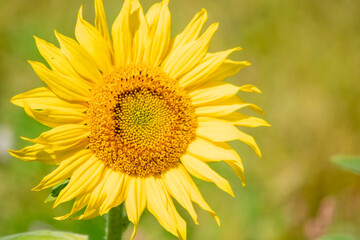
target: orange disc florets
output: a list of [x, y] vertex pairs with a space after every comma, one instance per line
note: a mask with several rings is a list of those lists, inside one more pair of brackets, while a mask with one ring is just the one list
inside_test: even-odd
[[194, 108], [186, 92], [178, 87], [176, 83], [160, 70], [142, 66], [130, 66], [124, 68], [120, 68], [107, 76], [92, 89], [92, 96], [89, 102], [88, 117], [90, 148], [95, 152], [97, 157], [114, 170], [142, 176], [151, 175], [162, 172], [172, 166], [185, 153], [188, 146], [195, 136], [195, 131], [197, 127], [197, 121]]

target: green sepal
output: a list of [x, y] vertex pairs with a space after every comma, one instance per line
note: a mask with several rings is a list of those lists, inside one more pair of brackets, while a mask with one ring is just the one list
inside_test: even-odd
[[53, 231], [47, 230], [40, 230], [38, 231], [26, 232], [7, 236], [1, 237], [0, 236], [0, 240], [88, 240], [88, 236], [84, 235], [76, 234], [68, 232]]
[[70, 180], [70, 178], [67, 179], [62, 182], [58, 184], [53, 187], [51, 192], [47, 198], [46, 197], [45, 203], [46, 203], [50, 202], [55, 201], [59, 194], [62, 189], [66, 187]]
[[360, 174], [360, 156], [336, 156], [332, 158], [332, 162], [342, 168], [358, 174]]

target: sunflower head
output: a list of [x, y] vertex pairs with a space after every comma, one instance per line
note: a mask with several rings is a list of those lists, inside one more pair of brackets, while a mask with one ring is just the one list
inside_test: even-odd
[[95, 151], [98, 158], [104, 162], [107, 166], [115, 171], [121, 171], [131, 175], [141, 176], [154, 175], [162, 172], [172, 167], [186, 151], [187, 147], [195, 137], [197, 125], [195, 110], [187, 93], [177, 85], [175, 81], [162, 72], [160, 68], [152, 68], [138, 65], [123, 67], [115, 70], [110, 74], [104, 77], [92, 91], [92, 96], [88, 103], [89, 107], [87, 114], [90, 131], [89, 138], [90, 142], [89, 147]]
[[193, 201], [213, 216], [219, 225], [219, 218], [204, 200], [191, 176], [214, 183], [221, 189], [233, 196], [232, 190], [227, 180], [210, 168], [209, 163], [223, 161], [232, 167], [244, 186], [245, 182], [242, 163], [238, 154], [225, 142], [237, 140], [247, 143], [260, 157], [260, 151], [253, 137], [239, 130], [237, 126], [247, 127], [270, 126], [265, 120], [237, 112], [243, 108], [248, 108], [260, 114], [264, 114], [258, 106], [244, 101], [236, 94], [240, 91], [261, 93], [255, 86], [248, 84], [240, 86], [224, 82], [226, 78], [235, 74], [250, 63], [243, 61], [233, 61], [227, 57], [239, 48], [212, 53], [208, 52], [210, 41], [218, 26], [213, 24], [203, 31], [203, 27], [207, 19], [206, 11], [202, 10], [196, 14], [184, 30], [171, 39], [170, 26], [171, 19], [167, 0], [153, 5], [145, 15], [138, 0], [126, 0], [109, 33], [102, 0], [95, 0], [95, 25], [83, 20], [81, 7], [75, 29], [76, 41], [55, 31], [59, 47], [35, 37], [38, 49], [51, 68], [39, 62], [30, 62], [35, 72], [46, 85], [15, 96], [10, 102], [22, 107], [28, 115], [43, 124], [53, 128], [34, 139], [23, 138], [35, 144], [18, 151], [8, 150], [12, 155], [24, 161], [38, 161], [59, 166], [46, 176], [34, 190], [49, 188], [66, 180], [71, 179], [57, 197], [54, 206], [75, 198], [72, 210], [67, 214], [56, 219], [65, 219], [85, 208], [83, 213], [72, 218], [86, 219], [102, 215], [124, 202], [129, 220], [134, 223], [133, 239], [143, 210], [147, 208], [158, 220], [165, 229], [182, 239], [186, 239], [186, 224], [175, 208], [173, 199], [177, 200], [189, 213], [197, 224], [197, 215], [193, 206]]

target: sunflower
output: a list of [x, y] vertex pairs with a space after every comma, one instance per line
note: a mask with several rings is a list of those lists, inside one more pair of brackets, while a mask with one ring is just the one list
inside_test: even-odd
[[249, 108], [258, 113], [263, 114], [262, 110], [254, 104], [246, 103], [236, 94], [240, 91], [261, 93], [259, 89], [252, 85], [237, 86], [222, 81], [250, 64], [246, 61], [231, 61], [227, 56], [241, 48], [212, 53], [207, 52], [211, 39], [218, 27], [217, 23], [211, 25], [201, 33], [208, 16], [204, 9], [197, 13], [183, 31], [171, 40], [170, 33], [170, 14], [167, 0], [153, 5], [145, 15], [138, 0], [126, 0], [109, 33], [102, 0], [95, 0], [95, 25], [83, 20], [81, 7], [79, 12], [75, 31], [76, 41], [55, 31], [60, 47], [35, 37], [37, 47], [51, 69], [39, 62], [29, 61], [35, 72], [47, 86], [31, 90], [13, 97], [10, 102], [22, 107], [29, 116], [52, 129], [34, 139], [22, 138], [34, 144], [18, 151], [8, 150], [12, 155], [24, 161], [36, 161], [59, 166], [44, 178], [33, 190], [37, 191], [45, 189], [70, 179], [66, 187], [62, 189], [53, 206], [75, 199], [72, 209], [69, 213], [56, 219], [64, 219], [85, 208], [81, 214], [73, 219], [87, 219], [102, 215], [124, 202], [128, 218], [134, 225], [133, 238], [143, 211], [146, 207], [165, 229], [182, 239], [186, 239], [186, 224], [175, 208], [173, 198], [188, 211], [196, 224], [197, 216], [193, 206], [193, 201], [215, 218], [220, 226], [219, 218], [204, 200], [191, 176], [214, 183], [222, 190], [233, 195], [229, 182], [209, 167], [208, 163], [224, 161], [232, 167], [244, 186], [245, 180], [242, 163], [238, 154], [226, 142], [236, 140], [246, 143], [260, 156], [260, 151], [253, 137], [239, 130], [237, 126], [247, 127], [270, 126], [264, 120], [237, 112], [241, 108]]

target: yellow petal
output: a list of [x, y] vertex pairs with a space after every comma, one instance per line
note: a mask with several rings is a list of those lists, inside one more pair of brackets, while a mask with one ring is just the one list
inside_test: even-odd
[[72, 149], [82, 145], [85, 147], [88, 142], [89, 129], [86, 125], [72, 124], [68, 124], [59, 126], [41, 134], [38, 138], [34, 139], [22, 138], [31, 142], [45, 145], [55, 151], [64, 151]]
[[55, 217], [54, 219], [59, 220], [63, 220], [67, 218], [76, 212], [82, 209], [88, 204], [90, 197], [91, 194], [88, 194], [88, 193], [77, 197], [70, 212], [67, 214], [59, 217]]
[[55, 31], [55, 34], [61, 46], [61, 50], [70, 62], [75, 70], [83, 77], [88, 80], [97, 83], [102, 77], [94, 61], [90, 55], [74, 40], [59, 33]]
[[235, 150], [230, 147], [227, 143], [219, 142], [221, 143], [214, 143], [198, 137], [189, 145], [188, 149], [188, 153], [199, 158], [201, 160], [205, 162], [213, 162], [224, 161], [231, 166], [241, 181], [243, 186], [245, 186], [245, 181], [244, 168], [240, 157]]
[[241, 160], [239, 161], [225, 160], [225, 162], [231, 166], [235, 173], [239, 178], [241, 180], [242, 186], [243, 187], [245, 187], [246, 183], [246, 180], [244, 172], [244, 168], [242, 163]]
[[138, 0], [132, 0], [131, 6], [130, 25], [131, 32], [132, 32], [134, 37], [133, 40], [133, 63], [136, 64], [140, 64], [145, 61], [143, 60], [144, 56], [145, 50], [146, 49], [148, 29], [149, 29], [147, 21], [142, 8]]
[[43, 163], [53, 165], [57, 165], [61, 163], [61, 162], [79, 151], [83, 149], [83, 145], [76, 148], [73, 148], [69, 150], [65, 149], [65, 151], [55, 151], [47, 145], [38, 144], [34, 144], [36, 145], [28, 146], [20, 150], [14, 151], [16, 150], [8, 150], [11, 155], [23, 161], [39, 161]]
[[113, 40], [114, 58], [116, 67], [124, 66], [132, 61], [131, 57], [132, 55], [132, 41], [133, 39], [130, 28], [130, 20], [129, 22], [131, 7], [131, 0], [125, 0], [123, 6], [112, 27], [112, 36]]
[[202, 9], [201, 11], [197, 13], [183, 31], [174, 38], [172, 42], [172, 50], [176, 49], [185, 45], [186, 44], [195, 40], [198, 38], [203, 27], [208, 18], [207, 13], [205, 9]]
[[78, 16], [75, 32], [76, 37], [81, 46], [85, 49], [94, 60], [97, 66], [105, 75], [111, 71], [113, 67], [112, 53], [106, 40], [97, 29], [83, 19], [82, 14], [82, 6], [79, 11]]
[[202, 137], [211, 141], [218, 142], [223, 142], [228, 141], [239, 140], [245, 143], [251, 147], [259, 157], [261, 157], [261, 153], [259, 148], [256, 143], [253, 137], [249, 135], [244, 133], [228, 122], [223, 120], [212, 118], [202, 117], [197, 118], [199, 122], [199, 126], [196, 132], [198, 136]]
[[192, 218], [196, 224], [198, 224], [197, 217], [197, 215], [192, 204], [191, 197], [189, 194], [187, 187], [187, 179], [183, 177], [183, 174], [180, 168], [181, 164], [177, 164], [177, 166], [164, 173], [162, 173], [163, 182], [164, 182], [166, 188], [173, 198], [175, 198], [189, 213]]
[[108, 179], [110, 175], [113, 170], [105, 168], [104, 171], [104, 175], [103, 177], [91, 192], [88, 192], [89, 196], [89, 198], [85, 212], [77, 218], [75, 219], [88, 219], [99, 215], [99, 210], [102, 203], [106, 197], [105, 187]]
[[110, 38], [108, 26], [104, 8], [103, 1], [101, 0], [96, 0], [94, 1], [95, 7], [95, 27], [104, 38], [104, 39], [110, 43]]
[[268, 126], [272, 126], [264, 120], [260, 118], [254, 117], [239, 113], [240, 112], [234, 112], [230, 114], [220, 118], [222, 119], [230, 122], [231, 124], [244, 127], [251, 127]]
[[205, 103], [211, 103], [215, 101], [220, 101], [228, 99], [236, 95], [240, 88], [239, 87], [232, 84], [225, 83], [219, 82], [213, 82], [206, 84], [201, 87], [189, 93], [190, 98], [191, 96], [192, 104], [195, 106], [199, 106]]
[[76, 152], [65, 160], [60, 163], [59, 167], [58, 167], [52, 172], [43, 178], [39, 185], [32, 189], [34, 191], [39, 191], [53, 186], [63, 181], [72, 175], [73, 172], [81, 165], [87, 162], [94, 154], [91, 149], [87, 149]]
[[256, 86], [249, 84], [245, 84], [247, 85], [244, 85], [240, 87], [240, 91], [249, 92], [262, 93]]
[[177, 230], [177, 234], [180, 240], [186, 240], [187, 236], [186, 227], [186, 223], [182, 217], [180, 216], [175, 207], [172, 201], [171, 202], [170, 209], [169, 209], [172, 215], [174, 215], [175, 220], [176, 218]]
[[24, 109], [27, 114], [34, 119], [39, 122], [47, 126], [52, 127], [56, 127], [65, 124], [82, 124], [86, 121], [85, 120], [86, 115], [85, 114], [78, 111], [64, 108], [52, 109], [45, 109], [40, 111], [36, 111], [30, 108], [28, 104], [24, 101]]
[[90, 90], [91, 86], [70, 77], [56, 73], [48, 69], [43, 63], [37, 62], [29, 61], [32, 67], [41, 80], [45, 82], [52, 91], [58, 96], [64, 99], [71, 101], [87, 101], [90, 94]]
[[228, 50], [211, 54], [209, 53], [204, 57], [196, 67], [189, 72], [187, 73], [179, 79], [179, 85], [182, 87], [187, 87], [191, 86], [195, 84], [201, 84], [205, 82], [208, 76], [211, 76], [222, 64], [228, 55], [235, 51], [238, 51], [242, 49], [239, 47]]
[[159, 222], [165, 229], [181, 239], [186, 239], [186, 224], [184, 220], [180, 217], [176, 210], [172, 200], [165, 188], [160, 178], [151, 176], [145, 178], [146, 189], [147, 207], [150, 212], [154, 215]]
[[197, 107], [195, 111], [197, 116], [201, 117], [205, 116], [212, 117], [222, 117], [232, 113], [242, 108], [246, 107], [250, 107], [253, 105], [249, 103], [232, 103], [230, 102], [229, 104], [223, 103], [218, 105], [214, 105]]
[[226, 59], [219, 68], [215, 71], [205, 79], [203, 80], [209, 82], [216, 81], [220, 81], [224, 80], [224, 79], [234, 75], [240, 71], [243, 68], [251, 65], [249, 62], [245, 61], [234, 61], [227, 59]]
[[179, 164], [181, 165], [178, 166], [179, 174], [182, 175], [181, 179], [183, 179], [184, 184], [187, 189], [187, 191], [190, 196], [192, 201], [196, 203], [203, 209], [208, 212], [211, 216], [213, 216], [219, 226], [220, 226], [220, 220], [216, 213], [210, 208], [203, 198], [196, 185], [191, 177], [186, 170], [183, 165]]
[[233, 192], [230, 185], [228, 181], [222, 177], [208, 166], [207, 164], [192, 156], [188, 154], [186, 154], [181, 157], [181, 161], [188, 172], [193, 175], [193, 176], [202, 180], [215, 183], [220, 189], [226, 192], [232, 196], [234, 196]]
[[159, 4], [154, 4], [149, 10], [146, 15], [147, 20], [149, 28], [147, 38], [146, 51], [145, 49], [144, 61], [145, 63], [155, 67], [161, 64], [166, 55], [170, 44], [171, 30], [171, 19], [170, 12], [168, 8], [168, 0], [164, 0]]
[[95, 155], [94, 155], [77, 168], [71, 175], [70, 181], [64, 189], [62, 189], [54, 203], [54, 207], [55, 207], [62, 203], [70, 200], [74, 198], [79, 195], [83, 194], [92, 190], [99, 182], [103, 176], [104, 172], [104, 168], [105, 166], [103, 162], [97, 159]]
[[236, 96], [234, 96], [230, 98], [225, 100], [215, 101], [210, 104], [206, 106], [200, 106], [195, 109], [197, 116], [219, 117], [225, 116], [234, 112], [242, 108], [246, 107], [262, 115], [265, 115], [262, 109], [256, 105], [254, 104], [249, 103], [245, 103], [242, 99]]
[[23, 161], [39, 161], [46, 164], [57, 164], [58, 162], [55, 155], [53, 150], [48, 148], [49, 147], [39, 144], [34, 144], [36, 145], [28, 146], [18, 151], [12, 150], [8, 150], [10, 154], [14, 157], [19, 159]]
[[137, 229], [138, 224], [142, 213], [145, 208], [146, 204], [145, 186], [143, 178], [139, 177], [130, 177], [129, 180], [127, 188], [128, 188], [127, 196], [125, 202], [126, 209], [129, 220], [134, 224], [134, 229], [131, 238], [131, 240], [135, 237]]
[[49, 64], [53, 71], [62, 75], [64, 75], [77, 80], [78, 81], [87, 83], [86, 82], [86, 80], [81, 77], [74, 69], [69, 61], [59, 48], [56, 47], [52, 44], [45, 41], [34, 36], [36, 43], [40, 53], [45, 59]]
[[233, 153], [233, 152], [228, 149], [223, 149], [225, 148], [220, 147], [219, 143], [215, 143], [209, 142], [209, 141], [202, 138], [198, 137], [189, 145], [187, 150], [190, 154], [201, 158], [208, 162], [215, 162], [225, 160], [232, 160], [236, 158], [238, 157]]
[[188, 43], [183, 46], [176, 49], [165, 59], [162, 65], [162, 69], [172, 78], [176, 79], [184, 74], [188, 72], [198, 65], [205, 55], [208, 49], [211, 39], [213, 35], [216, 31], [218, 27], [218, 22], [210, 26], [203, 35], [196, 40]]
[[26, 101], [32, 109], [58, 108], [67, 108], [81, 111], [85, 111], [86, 109], [84, 105], [76, 102], [72, 102], [61, 99], [46, 87], [40, 87], [42, 88], [37, 88], [21, 94], [15, 96], [9, 101], [12, 103], [20, 107], [24, 107], [24, 101]]
[[104, 190], [106, 194], [106, 197], [102, 204], [100, 208], [100, 213], [101, 215], [107, 213], [110, 209], [119, 205], [126, 199], [128, 190], [128, 182], [129, 178], [128, 175], [121, 173], [123, 172], [118, 172], [112, 171], [105, 186]]

